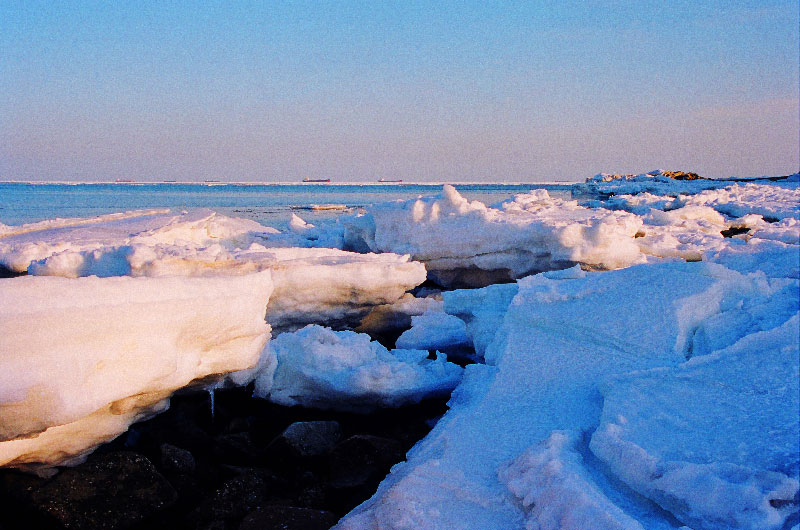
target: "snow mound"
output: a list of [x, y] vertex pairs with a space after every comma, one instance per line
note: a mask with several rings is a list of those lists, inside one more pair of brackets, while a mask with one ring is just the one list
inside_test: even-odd
[[265, 305], [273, 289], [270, 272], [227, 278], [84, 278], [76, 279], [28, 277], [0, 280], [0, 352], [0, 465], [31, 468], [78, 463], [97, 446], [124, 432], [131, 423], [166, 408], [172, 392], [202, 379], [204, 385], [255, 365], [271, 330], [264, 320]]
[[415, 259], [425, 263], [431, 277], [442, 285], [453, 286], [481, 287], [497, 281], [515, 279], [534, 272], [566, 268], [577, 264], [596, 269], [615, 269], [644, 261], [633, 239], [642, 223], [638, 217], [629, 213], [581, 207], [577, 202], [550, 198], [543, 190], [524, 196], [519, 196], [499, 209], [488, 207], [477, 201], [468, 201], [451, 186], [445, 185], [441, 196], [379, 204], [366, 208], [366, 214], [342, 218], [345, 245], [352, 250], [409, 254]]
[[731, 346], [712, 355], [696, 358], [678, 367], [662, 369], [618, 378], [603, 390], [605, 399], [601, 425], [592, 437], [591, 449], [627, 484], [697, 530], [730, 528], [763, 529], [782, 528], [788, 516], [797, 512], [798, 423], [800, 413], [798, 377], [799, 320], [796, 314], [782, 325], [772, 330], [749, 334]]
[[274, 356], [275, 362], [265, 362], [267, 368], [256, 377], [255, 395], [283, 405], [301, 405], [314, 408], [353, 411], [366, 411], [383, 406], [393, 407], [418, 402], [425, 398], [449, 393], [461, 379], [462, 368], [446, 361], [446, 356], [438, 354], [435, 359], [428, 359], [428, 351], [396, 349], [390, 351], [367, 335], [348, 331], [336, 331], [316, 325], [310, 325], [293, 333], [283, 333], [271, 341], [263, 355]]

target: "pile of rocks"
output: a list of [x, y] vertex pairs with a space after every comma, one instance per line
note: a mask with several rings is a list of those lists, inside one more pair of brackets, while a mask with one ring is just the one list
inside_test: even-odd
[[0, 470], [0, 530], [29, 528], [132, 529], [239, 529], [274, 528], [313, 530], [330, 528], [342, 516], [371, 496], [392, 465], [403, 460], [406, 452], [424, 436], [446, 409], [446, 399], [432, 400], [399, 409], [386, 409], [367, 415], [317, 411], [295, 407], [288, 408], [251, 398], [251, 387], [216, 391], [212, 416], [209, 395], [195, 393], [173, 397], [171, 409], [148, 421], [134, 425], [127, 434], [99, 449], [81, 466], [62, 469], [52, 478], [42, 478], [12, 470]]

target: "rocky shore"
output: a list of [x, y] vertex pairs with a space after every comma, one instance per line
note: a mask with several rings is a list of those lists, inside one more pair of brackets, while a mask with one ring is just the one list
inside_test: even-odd
[[202, 392], [175, 396], [169, 411], [135, 425], [125, 434], [100, 448], [83, 465], [61, 469], [52, 477], [44, 478], [8, 469], [0, 470], [0, 529], [196, 529], [220, 530], [268, 528], [311, 530], [330, 528], [344, 515], [372, 495], [392, 465], [403, 460], [406, 452], [425, 435], [446, 410], [446, 399], [427, 400], [419, 404], [361, 415], [281, 406], [251, 397], [252, 387], [214, 391], [214, 396]]

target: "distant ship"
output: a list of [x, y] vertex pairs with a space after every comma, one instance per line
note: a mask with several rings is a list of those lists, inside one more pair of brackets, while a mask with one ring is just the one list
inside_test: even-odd
[[307, 183], [330, 183], [330, 179], [316, 179], [304, 178], [302, 182]]
[[131, 179], [117, 179], [116, 178], [115, 183], [132, 183], [135, 182]]
[[378, 182], [381, 183], [401, 183], [404, 182], [400, 179], [395, 180], [383, 179], [379, 179]]

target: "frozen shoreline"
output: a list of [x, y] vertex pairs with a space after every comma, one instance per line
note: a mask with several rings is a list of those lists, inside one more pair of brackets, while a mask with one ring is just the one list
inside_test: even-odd
[[[602, 515], [609, 528], [673, 528], [676, 519], [696, 530], [726, 528], [780, 529], [797, 517], [798, 320], [800, 197], [797, 182], [736, 184], [642, 176], [591, 180], [592, 198], [570, 202], [535, 190], [493, 207], [465, 199], [449, 186], [439, 196], [374, 205], [331, 226], [316, 227], [296, 218], [285, 232], [208, 212], [116, 216], [92, 222], [46, 223], [22, 228], [0, 227], [0, 264], [27, 277], [0, 280], [10, 303], [0, 315], [6, 327], [3, 351], [41, 351], [40, 355], [5, 360], [4, 372], [30, 376], [1, 384], [0, 417], [5, 422], [40, 408], [34, 397], [47, 388], [50, 417], [33, 413], [38, 426], [3, 433], [0, 454], [20, 437], [56, 429], [76, 418], [76, 401], [41, 375], [47, 366], [78, 358], [86, 330], [65, 329], [52, 338], [20, 334], [18, 320], [29, 298], [50, 282], [72, 282], [87, 300], [43, 301], [39, 318], [49, 318], [46, 305], [79, 319], [106, 297], [103, 286], [130, 280], [159, 292], [158, 282], [170, 282], [172, 291], [202, 300], [204, 282], [243, 286], [258, 274], [269, 278], [265, 293], [252, 292], [247, 307], [218, 308], [235, 327], [240, 318], [281, 328], [251, 362], [220, 365], [215, 372], [239, 385], [255, 380], [259, 397], [336, 408], [413, 401], [455, 386], [449, 412], [388, 476], [373, 497], [340, 523], [340, 528], [561, 528], [560, 519], [582, 529]], [[425, 350], [378, 349], [341, 331], [293, 331], [311, 323], [349, 330], [369, 321], [372, 329], [409, 329], [403, 343]], [[445, 358], [427, 359], [427, 348], [458, 351], [467, 342], [479, 361], [462, 372]], [[21, 457], [42, 466], [65, 463], [86, 454], [96, 441], [53, 455]], [[682, 436], [670, 443], [639, 411], [662, 415]], [[410, 299], [403, 293], [423, 283], [426, 273], [442, 287], [484, 287], [444, 293], [419, 291]], [[714, 439], [702, 425], [708, 416], [735, 423], [726, 440]], [[129, 397], [148, 391], [165, 400], [174, 389], [161, 374], [156, 383], [129, 389]], [[135, 309], [121, 307], [131, 315], [130, 339], [119, 333], [105, 345], [112, 350], [143, 335], [135, 329]], [[697, 385], [723, 377], [731, 387], [710, 399]], [[716, 400], [720, 406], [691, 416], [691, 399]], [[652, 378], [674, 390], [661, 394], [641, 391]], [[735, 406], [760, 393], [767, 397], [748, 406], [762, 409], [758, 415]], [[131, 407], [128, 423], [152, 408], [146, 400]], [[85, 400], [87, 418], [101, 409], [103, 396]], [[756, 379], [735, 369], [737, 364], [763, 370]], [[771, 361], [759, 363], [760, 343]], [[90, 319], [117, 318], [95, 311]], [[216, 338], [200, 349], [216, 351]], [[32, 294], [14, 291], [24, 282]], [[299, 373], [307, 382], [291, 388]], [[174, 349], [179, 364], [187, 351]], [[188, 311], [173, 305], [175, 317]]]

